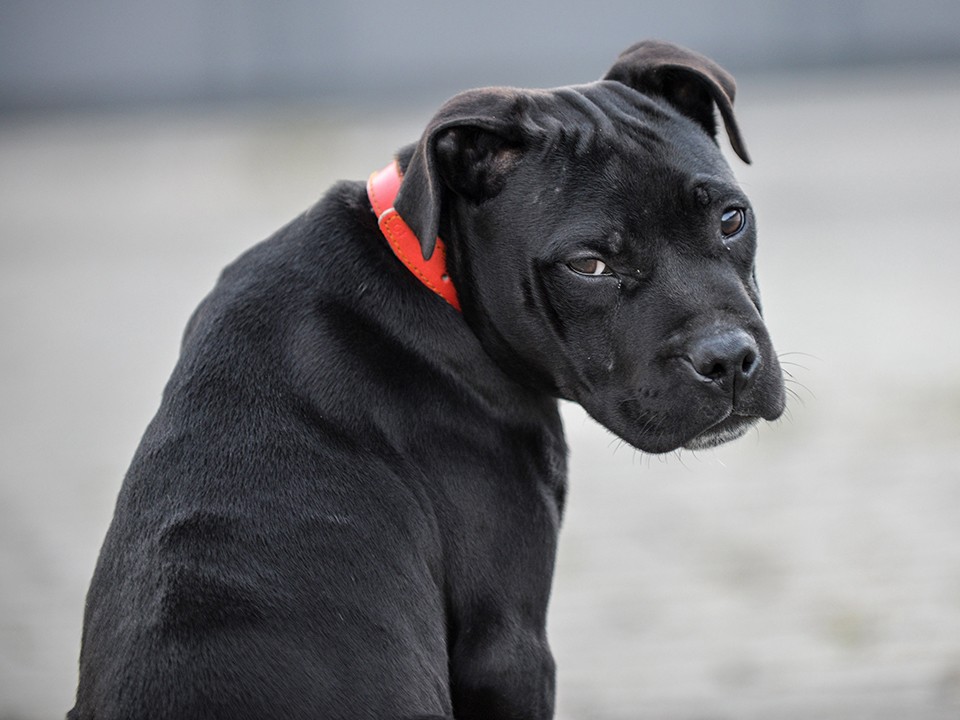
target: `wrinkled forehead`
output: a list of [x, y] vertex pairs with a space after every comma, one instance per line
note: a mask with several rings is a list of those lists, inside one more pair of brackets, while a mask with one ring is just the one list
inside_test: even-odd
[[616, 81], [599, 81], [587, 84], [530, 92], [526, 121], [531, 124], [528, 130], [541, 137], [547, 152], [562, 150], [575, 156], [590, 155], [604, 156], [612, 153], [634, 158], [685, 164], [695, 160], [704, 170], [726, 174], [728, 167], [720, 154], [718, 146], [697, 123], [678, 112], [665, 99], [640, 93]]

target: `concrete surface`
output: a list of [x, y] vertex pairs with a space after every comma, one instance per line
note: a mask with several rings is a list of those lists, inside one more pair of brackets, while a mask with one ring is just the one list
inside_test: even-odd
[[[572, 462], [571, 491], [552, 605], [551, 635], [559, 667], [560, 720], [779, 718], [944, 720], [960, 717], [960, 310], [958, 214], [960, 210], [960, 72], [945, 69], [741, 80], [738, 112], [756, 166], [736, 169], [758, 209], [761, 226], [760, 279], [773, 336], [795, 380], [789, 418], [718, 451], [650, 458], [625, 447], [572, 406], [565, 408]], [[302, 210], [337, 177], [360, 178], [386, 161], [395, 147], [415, 138], [432, 109], [420, 106], [387, 118], [367, 108], [290, 107], [5, 119], [0, 120], [0, 720], [59, 717], [72, 704], [84, 593], [126, 464], [159, 399], [187, 317], [227, 261]]]

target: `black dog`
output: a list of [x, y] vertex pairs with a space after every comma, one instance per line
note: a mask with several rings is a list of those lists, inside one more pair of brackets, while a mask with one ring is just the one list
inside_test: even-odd
[[[618, 436], [648, 453], [710, 446], [738, 436], [760, 418], [776, 419], [785, 407], [781, 371], [761, 318], [754, 274], [755, 220], [715, 142], [717, 105], [736, 154], [748, 160], [732, 112], [733, 78], [703, 56], [667, 44], [647, 41], [624, 52], [602, 82], [547, 91], [483, 89], [456, 96], [437, 113], [418, 143], [397, 155], [404, 180], [393, 204], [390, 168], [370, 182], [337, 184], [317, 205], [230, 266], [189, 323], [177, 366], [126, 477], [88, 596], [74, 720], [294, 718], [550, 718], [554, 700], [554, 666], [545, 636], [545, 618], [565, 489], [565, 446], [556, 398], [573, 399]], [[410, 258], [408, 225], [420, 244]], [[434, 251], [438, 233], [446, 243], [445, 257]]]

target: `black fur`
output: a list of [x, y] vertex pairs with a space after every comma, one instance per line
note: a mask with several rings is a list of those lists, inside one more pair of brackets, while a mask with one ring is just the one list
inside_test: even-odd
[[[736, 436], [759, 418], [775, 419], [783, 409], [783, 380], [760, 314], [754, 275], [755, 221], [714, 141], [713, 102], [719, 102], [728, 132], [739, 139], [732, 113], [732, 79], [703, 57], [658, 43], [623, 55], [604, 82], [552, 91], [484, 90], [461, 94], [441, 109], [417, 144], [398, 154], [406, 175], [397, 206], [430, 254], [438, 230], [448, 245], [448, 261], [463, 307], [462, 316], [420, 284], [396, 259], [381, 236], [361, 183], [339, 183], [314, 207], [230, 265], [190, 321], [176, 368], [127, 474], [88, 595], [74, 720], [265, 718], [392, 719], [426, 717], [545, 719], [553, 714], [554, 669], [545, 634], [545, 619], [565, 490], [565, 446], [556, 398], [575, 399], [608, 428], [640, 449], [656, 452], [715, 444]], [[733, 238], [720, 236], [720, 216], [741, 207], [746, 226]], [[601, 258], [614, 273], [589, 278], [569, 265], [591, 257]], [[698, 92], [672, 90], [692, 81]]]

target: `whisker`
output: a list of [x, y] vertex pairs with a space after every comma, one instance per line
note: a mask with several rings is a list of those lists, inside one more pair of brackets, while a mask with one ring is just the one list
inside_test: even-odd
[[788, 386], [785, 386], [785, 391], [798, 402], [804, 407], [806, 407], [806, 404], [804, 398], [802, 398], [798, 392]]
[[808, 386], [803, 383], [791, 378], [787, 378], [785, 381], [785, 389], [793, 389], [789, 387], [792, 386], [797, 387], [807, 392], [812, 399], [817, 399], [816, 395]]
[[785, 384], [795, 386], [803, 389], [810, 392], [809, 387], [804, 383], [791, 377], [784, 379]]
[[823, 359], [815, 355], [808, 353], [797, 351], [792, 351], [778, 354], [778, 359], [789, 356], [795, 356], [797, 355], [810, 358], [818, 361], [819, 362], [823, 362]]
[[778, 423], [783, 421], [787, 421], [791, 424], [793, 424], [795, 420], [792, 408], [791, 408], [789, 404], [785, 407], [783, 414], [776, 422]]

